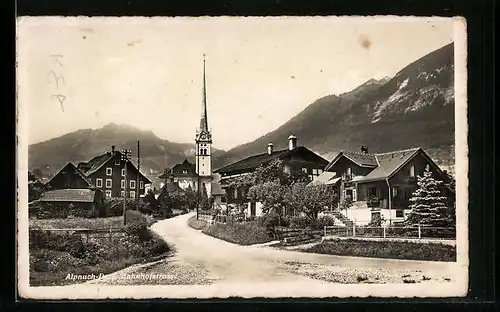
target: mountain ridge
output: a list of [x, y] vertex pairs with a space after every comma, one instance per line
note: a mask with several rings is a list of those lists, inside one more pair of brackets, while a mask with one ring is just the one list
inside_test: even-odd
[[454, 162], [454, 103], [453, 88], [454, 84], [453, 43], [450, 43], [416, 60], [403, 68], [392, 78], [370, 79], [353, 90], [337, 95], [327, 95], [316, 100], [295, 116], [273, 131], [267, 133], [253, 141], [235, 147], [229, 150], [215, 162], [214, 168], [220, 167], [250, 155], [263, 152], [270, 141], [277, 148], [286, 148], [288, 135], [292, 134], [298, 137], [298, 145], [305, 145], [324, 157], [331, 158], [341, 149], [358, 150], [361, 145], [368, 145], [371, 151], [380, 152], [409, 148], [418, 146], [424, 148], [437, 162], [447, 166]]

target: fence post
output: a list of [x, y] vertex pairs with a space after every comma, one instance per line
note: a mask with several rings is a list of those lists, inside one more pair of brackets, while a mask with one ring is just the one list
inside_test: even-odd
[[383, 237], [385, 240], [386, 236], [386, 227], [383, 227]]
[[354, 221], [353, 223], [353, 237], [357, 236], [356, 235], [355, 230], [355, 226], [356, 228]]
[[418, 238], [420, 241], [421, 237], [421, 227], [419, 223], [418, 228]]
[[110, 226], [109, 237], [110, 243], [112, 243], [112, 226]]
[[324, 226], [324, 235], [326, 238], [327, 232], [327, 226]]

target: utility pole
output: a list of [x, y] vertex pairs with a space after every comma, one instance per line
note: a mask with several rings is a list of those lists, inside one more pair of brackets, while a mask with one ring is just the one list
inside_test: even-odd
[[124, 162], [124, 188], [123, 205], [123, 209], [124, 225], [126, 225], [126, 209], [127, 189], [127, 166], [128, 158], [131, 154], [131, 151], [129, 150], [122, 150], [122, 159]]
[[135, 191], [137, 203], [136, 201], [136, 208], [139, 212], [140, 196], [140, 191], [141, 193], [140, 186], [140, 143], [138, 139], [137, 142], [137, 171], [136, 182], [135, 187], [136, 185]]

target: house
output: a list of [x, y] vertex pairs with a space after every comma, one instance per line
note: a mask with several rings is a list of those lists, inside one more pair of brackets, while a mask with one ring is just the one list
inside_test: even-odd
[[[72, 188], [70, 189], [57, 189], [44, 192], [38, 201], [42, 210], [47, 204], [51, 204], [55, 210], [66, 211], [69, 215], [73, 214], [77, 211], [85, 216], [89, 217], [106, 216], [105, 208], [103, 204], [103, 198], [102, 194], [99, 190], [83, 189]], [[83, 212], [89, 212], [86, 214]]]
[[173, 182], [176, 182], [181, 188], [185, 190], [189, 188], [193, 189], [193, 190], [197, 189], [197, 182], [198, 176], [196, 172], [196, 165], [191, 163], [186, 159], [181, 163], [176, 165], [170, 169], [165, 170], [163, 174], [157, 177], [163, 179], [165, 183], [169, 182], [169, 178], [173, 178]]
[[231, 186], [231, 180], [237, 177], [249, 174], [253, 172], [260, 166], [268, 164], [272, 161], [278, 159], [283, 161], [283, 171], [286, 173], [292, 173], [298, 171], [306, 173], [311, 181], [315, 181], [329, 162], [304, 146], [297, 146], [297, 138], [291, 134], [288, 139], [288, 149], [274, 151], [273, 147], [273, 143], [268, 143], [267, 152], [247, 157], [241, 160], [218, 169], [214, 172], [221, 174], [220, 184], [226, 193], [225, 200], [228, 204], [241, 203], [246, 203], [248, 216], [257, 216], [262, 214], [262, 204], [258, 202], [248, 202], [247, 195], [248, 189], [243, 189], [239, 187]]
[[448, 177], [430, 157], [421, 148], [417, 148], [381, 153], [370, 154], [365, 146], [362, 152], [340, 151], [337, 155], [325, 168], [326, 172], [334, 173], [335, 179], [330, 180], [339, 194], [341, 200], [350, 197], [353, 202], [353, 207], [345, 212], [347, 218], [354, 219], [361, 224], [370, 222], [374, 216], [379, 215], [389, 223], [403, 221], [409, 212], [409, 200], [417, 187], [417, 176], [422, 175], [427, 167], [437, 180], [448, 181]]
[[60, 170], [46, 183], [46, 187], [51, 190], [60, 189], [91, 189], [96, 188], [85, 175], [82, 171], [77, 168], [73, 163], [69, 162]]
[[96, 188], [104, 191], [106, 197], [123, 197], [126, 190], [128, 197], [137, 199], [140, 195], [145, 194], [146, 185], [153, 183], [148, 178], [138, 171], [137, 167], [132, 162], [128, 161], [126, 174], [127, 186], [125, 189], [125, 162], [123, 159], [123, 154], [119, 151], [115, 150], [115, 146], [112, 146], [111, 150], [95, 157], [89, 161], [80, 163], [76, 166]]

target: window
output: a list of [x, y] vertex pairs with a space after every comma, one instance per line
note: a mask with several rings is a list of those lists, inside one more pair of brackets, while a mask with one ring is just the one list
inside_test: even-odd
[[135, 198], [136, 197], [135, 192], [136, 191], [130, 191], [129, 194], [130, 199], [131, 198]]
[[187, 172], [187, 170], [185, 169], [181, 172], [184, 174], [188, 173]]
[[323, 172], [323, 170], [322, 169], [318, 169], [318, 174], [322, 174]]
[[125, 180], [121, 180], [121, 188], [124, 189], [125, 187]]
[[410, 177], [415, 177], [415, 166], [412, 165], [410, 168]]
[[144, 182], [142, 181], [140, 181], [140, 189], [143, 189], [144, 187]]
[[357, 201], [357, 191], [358, 190], [354, 189], [352, 191], [352, 199], [353, 201]]
[[120, 160], [117, 156], [117, 158], [115, 158], [115, 160], [114, 164], [116, 165], [120, 165]]
[[131, 189], [135, 189], [136, 187], [136, 181], [134, 180], [130, 180], [130, 187]]
[[105, 195], [106, 193], [106, 197], [110, 198], [112, 194], [111, 190], [106, 190]]
[[373, 196], [377, 196], [377, 188], [375, 187], [370, 187], [368, 190], [368, 197]]
[[396, 187], [392, 187], [392, 197], [394, 198], [398, 196], [398, 188]]
[[426, 171], [429, 171], [430, 169], [430, 167], [428, 163], [425, 168]]
[[112, 174], [112, 168], [106, 168], [106, 174], [107, 176], [111, 176]]
[[124, 197], [124, 191], [121, 191], [120, 194], [121, 197]]
[[349, 166], [346, 170], [346, 174], [349, 175], [351, 175], [352, 170], [351, 169]]
[[112, 186], [112, 179], [106, 179], [106, 188], [111, 188]]
[[121, 169], [121, 176], [125, 176], [125, 169]]
[[318, 169], [313, 169], [313, 175], [318, 175]]
[[307, 173], [307, 171], [308, 173], [307, 168], [302, 168], [302, 172]]
[[401, 218], [404, 217], [404, 211], [402, 210], [396, 210], [396, 216], [397, 218]]
[[101, 178], [97, 178], [96, 181], [96, 187], [102, 187], [103, 185], [103, 179]]

